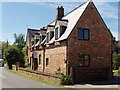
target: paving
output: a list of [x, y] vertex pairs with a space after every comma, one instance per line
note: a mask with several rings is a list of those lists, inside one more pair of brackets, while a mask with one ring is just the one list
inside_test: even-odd
[[112, 79], [108, 80], [101, 81], [89, 82], [85, 83], [83, 82], [79, 84], [72, 85], [68, 86], [66, 86], [64, 87], [71, 88], [115, 88], [120, 89], [120, 77], [115, 77], [115, 75]]

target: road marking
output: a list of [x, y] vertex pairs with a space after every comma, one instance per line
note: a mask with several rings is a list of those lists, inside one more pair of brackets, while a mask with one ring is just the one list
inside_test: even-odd
[[0, 76], [2, 78], [7, 78], [1, 75]]

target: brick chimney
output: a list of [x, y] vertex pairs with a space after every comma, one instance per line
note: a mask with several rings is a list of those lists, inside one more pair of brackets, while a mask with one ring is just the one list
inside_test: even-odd
[[61, 5], [61, 7], [57, 6], [59, 7], [55, 10], [57, 11], [56, 19], [61, 19], [64, 15], [64, 9]]

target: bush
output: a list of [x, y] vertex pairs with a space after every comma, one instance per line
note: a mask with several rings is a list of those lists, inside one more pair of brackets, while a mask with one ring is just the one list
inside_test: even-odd
[[65, 76], [61, 76], [60, 81], [61, 81], [60, 84], [65, 85], [69, 85], [73, 84], [73, 80], [71, 75], [63, 75]]
[[22, 52], [15, 46], [13, 45], [11, 46], [10, 46], [4, 50], [4, 57], [8, 65], [9, 69], [12, 69], [12, 65], [16, 64], [16, 62], [20, 62], [23, 66], [24, 64], [24, 60]]
[[120, 73], [120, 68], [119, 66], [118, 73]]

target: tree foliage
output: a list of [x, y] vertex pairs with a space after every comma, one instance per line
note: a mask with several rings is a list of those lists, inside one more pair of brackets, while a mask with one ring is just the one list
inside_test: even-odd
[[4, 58], [7, 63], [9, 67], [9, 69], [12, 69], [12, 65], [15, 64], [17, 63], [15, 62], [20, 62], [20, 65], [23, 66], [24, 66], [25, 61], [24, 58], [24, 52], [22, 52], [22, 49], [25, 45], [25, 40], [24, 39], [25, 35], [21, 34], [16, 35], [18, 34], [14, 34], [14, 38], [15, 40], [13, 45], [8, 45], [8, 40], [5, 44], [5, 42], [2, 44], [6, 45], [7, 48], [4, 49], [4, 53], [2, 54], [4, 54]]
[[114, 69], [118, 69], [120, 64], [120, 54], [114, 53], [113, 56], [113, 67]]
[[25, 36], [26, 35], [21, 34], [17, 35], [18, 34], [14, 33], [14, 37], [15, 41], [14, 43], [21, 51], [24, 46], [25, 48], [25, 38], [24, 40]]
[[22, 52], [18, 49], [19, 48], [14, 45], [12, 45], [10, 46], [4, 50], [5, 59], [7, 62], [10, 70], [11, 68], [12, 70], [12, 65], [15, 64], [17, 63], [15, 62], [19, 62], [24, 63], [23, 53], [20, 53]]
[[28, 63], [28, 58], [27, 51], [27, 47], [26, 45], [23, 49], [22, 47], [22, 52], [24, 56], [25, 64], [27, 67]]

